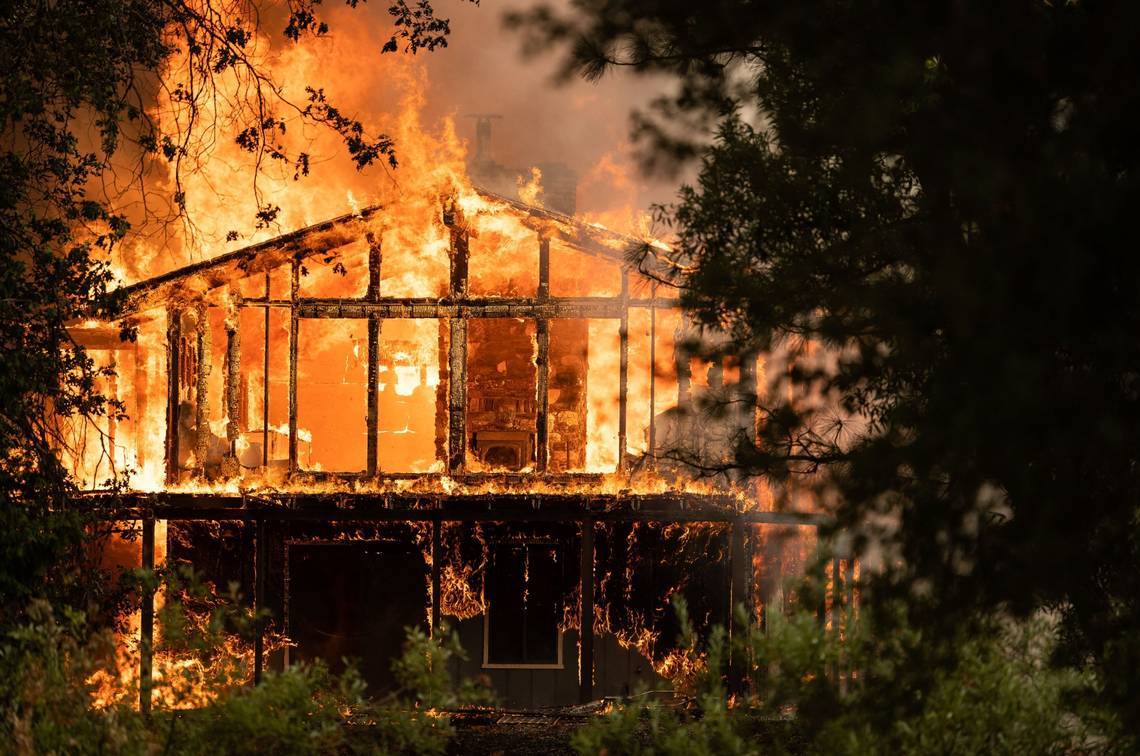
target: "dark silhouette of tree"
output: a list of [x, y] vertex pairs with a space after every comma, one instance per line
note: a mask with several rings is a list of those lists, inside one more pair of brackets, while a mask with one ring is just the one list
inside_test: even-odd
[[[1125, 2], [769, 2], [696, 4], [671, 0], [576, 0], [565, 17], [547, 7], [514, 16], [532, 52], [560, 44], [567, 74], [596, 78], [617, 67], [674, 78], [677, 90], [634, 120], [651, 164], [700, 157], [700, 178], [659, 214], [678, 236], [674, 254], [642, 250], [645, 268], [678, 287], [695, 318], [757, 348], [779, 347], [792, 336], [821, 344], [838, 358], [828, 369], [790, 372], [800, 389], [836, 393], [844, 410], [868, 422], [856, 437], [838, 444], [814, 425], [820, 419], [785, 401], [763, 406], [760, 443], [740, 445], [734, 464], [781, 480], [806, 469], [823, 471], [838, 497], [837, 518], [887, 555], [877, 596], [904, 595], [935, 639], [983, 608], [1027, 613], [1042, 607], [1063, 611], [1067, 662], [1092, 663], [1123, 720], [1140, 729], [1140, 259], [1133, 251], [1140, 151], [1135, 128], [1140, 112], [1140, 7]], [[914, 686], [883, 690], [882, 709], [915, 704]]]

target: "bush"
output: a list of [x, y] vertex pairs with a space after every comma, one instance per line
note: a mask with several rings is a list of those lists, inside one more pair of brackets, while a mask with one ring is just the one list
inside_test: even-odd
[[[119, 696], [107, 706], [95, 707], [92, 694], [97, 673], [117, 681], [113, 638], [109, 628], [97, 632], [82, 613], [56, 610], [46, 601], [31, 601], [21, 622], [0, 637], [0, 738], [16, 753], [227, 754], [444, 753], [452, 733], [444, 708], [489, 701], [486, 691], [466, 682], [456, 687], [447, 672], [449, 663], [464, 652], [445, 626], [437, 639], [429, 638], [421, 629], [409, 628], [402, 656], [393, 663], [398, 689], [378, 700], [367, 697], [364, 682], [352, 666], [343, 674], [333, 677], [323, 665], [295, 665], [280, 673], [266, 673], [258, 686], [249, 685], [248, 661], [242, 649], [257, 620], [234, 592], [217, 597], [188, 573], [163, 576], [166, 601], [160, 613], [162, 632], [157, 650], [164, 661], [163, 674], [155, 674], [153, 715], [145, 717], [136, 710], [137, 686], [123, 685]], [[139, 585], [156, 586], [156, 576], [139, 571]]]
[[[959, 638], [931, 640], [907, 625], [905, 610], [895, 606], [889, 632], [877, 633], [869, 620], [842, 616], [843, 642], [808, 612], [771, 617], [766, 633], [754, 629], [730, 645], [720, 627], [701, 645], [693, 636], [682, 601], [674, 602], [683, 628], [682, 644], [691, 661], [705, 662], [704, 672], [696, 678], [693, 697], [682, 705], [628, 702], [617, 706], [603, 718], [580, 729], [571, 743], [579, 754], [750, 754], [761, 753], [876, 754], [992, 754], [1126, 752], [1117, 723], [1101, 709], [1079, 703], [1096, 699], [1096, 681], [1091, 673], [1050, 664], [1058, 637], [1058, 621], [1048, 614], [1021, 621], [991, 616], [978, 618]], [[729, 698], [725, 689], [730, 653], [747, 661], [748, 691]], [[920, 671], [909, 665], [935, 647], [944, 649], [943, 664]]]

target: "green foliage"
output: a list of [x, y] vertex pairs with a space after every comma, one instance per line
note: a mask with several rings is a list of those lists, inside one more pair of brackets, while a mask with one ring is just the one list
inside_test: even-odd
[[[1096, 683], [1091, 673], [1055, 668], [1048, 662], [1058, 637], [1058, 618], [1041, 614], [1027, 621], [987, 618], [952, 641], [954, 660], [939, 664], [929, 689], [900, 691], [910, 705], [896, 709], [884, 692], [908, 678], [903, 667], [924, 642], [921, 631], [907, 625], [904, 611], [898, 607], [891, 635], [878, 632], [868, 620], [839, 612], [834, 619], [844, 627], [842, 640], [813, 614], [802, 612], [772, 617], [766, 632], [754, 629], [729, 644], [720, 628], [702, 648], [687, 639], [686, 654], [707, 663], [688, 706], [622, 703], [601, 720], [581, 728], [572, 742], [578, 753], [644, 754], [795, 753], [842, 754], [1022, 754], [1127, 752], [1117, 720], [1108, 712], [1079, 703]], [[731, 653], [747, 661], [748, 689], [729, 705], [724, 683]], [[685, 629], [684, 603], [676, 604]]]
[[742, 718], [730, 710], [722, 676], [728, 653], [727, 633], [723, 627], [715, 627], [703, 648], [699, 643], [683, 599], [678, 597], [673, 601], [681, 629], [680, 644], [688, 663], [700, 670], [692, 682], [692, 707], [684, 708], [653, 700], [644, 705], [617, 705], [601, 720], [587, 724], [574, 734], [571, 744], [579, 754], [627, 754], [671, 756], [726, 754], [736, 756], [759, 753], [756, 743], [748, 739]]
[[439, 638], [430, 638], [421, 630], [409, 627], [403, 653], [393, 664], [398, 690], [373, 698], [353, 666], [335, 677], [321, 664], [292, 666], [281, 673], [265, 673], [261, 685], [250, 686], [248, 643], [258, 619], [234, 591], [217, 597], [189, 571], [160, 576], [142, 573], [135, 575], [137, 589], [162, 587], [168, 598], [161, 612], [162, 639], [156, 646], [156, 675], [152, 696], [154, 711], [148, 719], [136, 710], [138, 686], [123, 685], [120, 697], [99, 709], [91, 704], [99, 672], [118, 679], [111, 633], [92, 634], [83, 616], [66, 612], [62, 622], [47, 601], [34, 602], [24, 623], [10, 631], [0, 646], [0, 738], [18, 753], [132, 753], [209, 754], [444, 753], [453, 732], [443, 708], [490, 702], [487, 691], [468, 682], [454, 686], [447, 668], [463, 654], [456, 637], [443, 628]]
[[341, 676], [331, 676], [323, 665], [291, 667], [281, 674], [268, 674], [260, 686], [227, 689], [214, 703], [182, 719], [175, 711], [163, 714], [170, 719], [170, 733], [179, 732], [173, 751], [188, 754], [221, 752], [238, 754], [275, 753], [303, 754], [346, 753], [406, 753], [443, 754], [452, 735], [449, 720], [439, 708], [487, 702], [486, 692], [467, 683], [455, 687], [447, 671], [449, 662], [463, 654], [455, 637], [443, 630], [441, 639], [431, 639], [418, 628], [408, 628], [403, 654], [392, 665], [399, 689], [378, 699], [367, 696], [365, 683], [351, 664]]
[[38, 600], [31, 603], [22, 624], [8, 630], [0, 643], [0, 717], [0, 738], [16, 753], [128, 753], [136, 751], [139, 738], [145, 736], [144, 723], [138, 715], [126, 708], [116, 707], [100, 711], [91, 707], [91, 693], [87, 681], [92, 673], [106, 666], [106, 661], [113, 657], [113, 640], [109, 632], [93, 635], [88, 632], [82, 616], [65, 611], [61, 620], [47, 601]]
[[[350, 670], [338, 678], [331, 677], [322, 665], [293, 667], [279, 674], [268, 674], [260, 685], [235, 691], [222, 696], [206, 708], [183, 715], [172, 711], [164, 712], [159, 719], [169, 720], [169, 746], [172, 752], [189, 755], [218, 753], [237, 754], [281, 753], [286, 754], [320, 754], [337, 752], [347, 748], [350, 741], [344, 711], [363, 704], [364, 685], [355, 671]], [[408, 723], [397, 723], [393, 729], [407, 730]], [[159, 723], [155, 729], [160, 734], [164, 728]]]

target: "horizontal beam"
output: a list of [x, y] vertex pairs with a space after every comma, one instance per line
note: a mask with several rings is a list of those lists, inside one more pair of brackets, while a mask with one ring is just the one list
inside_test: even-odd
[[[172, 299], [194, 299], [209, 290], [236, 279], [256, 273], [265, 272], [294, 258], [300, 259], [345, 245], [363, 237], [366, 220], [382, 210], [382, 206], [373, 206], [356, 213], [347, 214], [270, 239], [229, 253], [191, 264], [120, 289], [125, 296], [124, 312], [138, 311]], [[192, 287], [188, 282], [203, 279]]]
[[[543, 300], [528, 298], [499, 299], [495, 298], [466, 298], [458, 301], [430, 299], [402, 299], [386, 298], [371, 302], [363, 300], [302, 298], [298, 300], [298, 316], [304, 318], [454, 318], [520, 318], [543, 319], [566, 318], [620, 318], [627, 307], [650, 307], [651, 300], [632, 300], [624, 301], [620, 298], [583, 297], [579, 298], [555, 298]], [[676, 300], [658, 300], [653, 306], [658, 308], [680, 306]], [[270, 306], [289, 306], [289, 301], [271, 302]], [[242, 304], [257, 305], [257, 300], [245, 300]]]
[[462, 521], [549, 522], [591, 519], [604, 522], [734, 522], [817, 527], [831, 522], [827, 516], [789, 512], [736, 511], [739, 502], [735, 497], [671, 493], [616, 495], [561, 494], [472, 494], [350, 493], [338, 494], [276, 493], [262, 496], [222, 494], [162, 493], [155, 494], [83, 495], [76, 499], [104, 519], [129, 520], [148, 516], [169, 520], [257, 520], [326, 521]]

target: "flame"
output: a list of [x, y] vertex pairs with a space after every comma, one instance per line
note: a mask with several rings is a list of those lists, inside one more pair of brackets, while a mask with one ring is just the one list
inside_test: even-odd
[[[302, 318], [294, 335], [287, 308], [239, 306], [242, 299], [288, 300], [293, 282], [287, 265], [224, 283], [173, 322], [161, 306], [137, 315], [137, 343], [92, 349], [93, 357], [118, 371], [98, 388], [127, 405], [127, 416], [73, 426], [71, 463], [84, 488], [99, 488], [112, 475], [126, 475], [131, 490], [241, 495], [251, 493], [630, 494], [681, 493], [726, 495], [736, 510], [759, 509], [758, 487], [660, 472], [649, 463], [670, 439], [668, 412], [679, 404], [677, 341], [684, 331], [681, 313], [667, 304], [629, 309], [626, 439], [619, 449], [621, 336], [618, 318], [551, 321], [550, 436], [563, 442], [565, 457], [550, 471], [595, 473], [589, 476], [526, 475], [480, 479], [445, 475], [449, 325], [433, 319], [384, 319], [372, 333], [367, 319]], [[466, 149], [451, 118], [426, 122], [429, 86], [422, 63], [408, 56], [361, 57], [374, 43], [364, 25], [345, 23], [334, 38], [276, 49], [263, 34], [255, 37], [249, 54], [269, 66], [285, 92], [300, 92], [312, 80], [328, 81], [329, 98], [355, 106], [352, 112], [396, 143], [399, 168], [377, 165], [358, 172], [342, 158], [338, 137], [286, 115], [286, 145], [310, 151], [321, 175], [298, 181], [286, 170], [258, 177], [259, 197], [252, 196], [250, 160], [231, 139], [195, 139], [180, 179], [192, 225], [171, 237], [145, 233], [132, 237], [112, 263], [123, 283], [137, 281], [343, 214], [356, 215], [362, 239], [303, 259], [297, 286], [301, 297], [353, 300], [368, 293], [369, 255], [381, 255], [379, 290], [383, 297], [440, 299], [448, 292], [453, 225], [470, 237], [470, 293], [477, 297], [538, 296], [538, 222], [475, 188], [466, 171]], [[489, 431], [536, 433], [533, 389], [537, 352], [534, 324], [500, 318], [470, 327], [494, 342], [510, 330], [520, 346], [517, 355], [498, 355], [492, 342], [481, 365], [480, 345], [469, 353], [468, 371], [486, 380], [468, 382], [468, 412], [478, 400]], [[623, 614], [609, 608], [633, 600], [633, 563], [620, 575], [599, 576], [603, 595], [622, 578], [625, 592], [600, 602], [594, 628], [648, 658], [661, 677], [690, 679], [702, 661], [675, 649], [658, 628], [670, 597], [687, 584], [683, 575], [650, 611]], [[669, 240], [656, 237], [650, 216], [637, 208], [638, 182], [626, 147], [604, 155], [582, 178], [582, 222], [635, 234], [664, 256]], [[633, 275], [623, 285], [620, 242], [613, 240], [613, 259], [586, 255], [556, 238], [550, 240], [550, 294], [555, 297], [672, 297]], [[444, 524], [440, 612], [463, 621], [487, 612], [482, 582], [488, 548], [479, 527]], [[207, 684], [229, 665], [248, 668], [252, 650], [233, 640], [214, 663], [159, 653], [153, 666], [162, 705], [197, 705], [213, 696]], [[100, 706], [138, 693], [137, 613], [125, 622], [116, 674], [92, 680]], [[414, 473], [414, 477], [359, 477], [367, 465], [368, 349], [373, 337], [381, 350], [377, 368], [379, 473]], [[777, 558], [796, 567], [805, 561], [803, 541], [770, 543], [759, 536], [752, 569], [760, 577]], [[666, 539], [707, 559], [718, 525], [662, 525]], [[300, 474], [289, 477], [289, 350], [294, 336], [298, 345], [295, 441]], [[182, 334], [173, 352], [180, 356], [175, 428], [167, 428], [167, 332]], [[170, 135], [186, 122], [186, 104], [164, 93], [150, 115]], [[535, 167], [517, 189], [522, 202], [542, 207], [542, 173]], [[198, 102], [203, 123], [230, 122], [225, 98]], [[281, 208], [273, 224], [251, 228], [251, 220], [264, 204]], [[576, 599], [568, 596], [562, 616], [565, 628], [580, 626]], [[89, 321], [73, 328], [95, 342], [108, 325]], [[410, 526], [430, 565], [426, 522]], [[464, 553], [461, 542], [466, 532], [481, 542], [480, 557]], [[695, 365], [693, 385], [707, 387], [709, 365]], [[237, 386], [227, 385], [226, 359], [237, 358]], [[496, 469], [469, 451], [469, 470]], [[640, 524], [627, 535], [634, 546], [650, 529]], [[175, 465], [166, 470], [167, 438], [174, 439]], [[221, 86], [241, 84], [224, 71]], [[532, 472], [531, 460], [521, 460], [521, 472]], [[511, 393], [511, 381], [529, 388]]]

